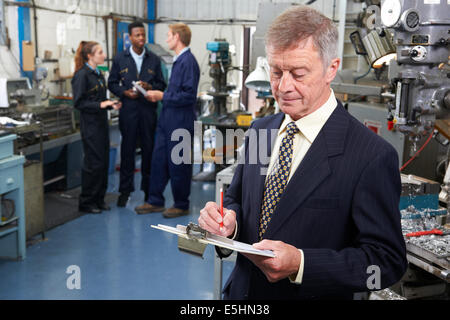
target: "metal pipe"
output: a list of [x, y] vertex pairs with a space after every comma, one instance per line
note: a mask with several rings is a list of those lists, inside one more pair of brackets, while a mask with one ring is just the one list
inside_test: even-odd
[[107, 62], [108, 66], [108, 70], [110, 70], [111, 66], [110, 67], [111, 63], [110, 51], [109, 44], [108, 27], [108, 21], [109, 19], [105, 17], [103, 17], [104, 24], [105, 30], [106, 49], [107, 57], [108, 57]]
[[[122, 14], [112, 13], [108, 15], [99, 15], [84, 13], [77, 13], [78, 15], [83, 16], [99, 18], [120, 18], [121, 20], [132, 21], [136, 21], [136, 17], [140, 21], [144, 23], [155, 23], [153, 24], [162, 23], [179, 22], [183, 22], [187, 24], [223, 24], [227, 25], [232, 24], [243, 24], [256, 25], [256, 19], [181, 19], [165, 17], [160, 18], [156, 19], [147, 19], [134, 16], [126, 15]], [[28, 3], [24, 3], [13, 1], [4, 1], [4, 5], [23, 7], [27, 7], [29, 8], [33, 6]], [[36, 9], [60, 13], [73, 14], [64, 10], [53, 9], [36, 5]]]
[[37, 16], [35, 0], [32, 0], [33, 11], [34, 19], [34, 28], [35, 46], [35, 58], [37, 58], [39, 57], [38, 42], [37, 21]]
[[346, 9], [347, 1], [342, 0], [340, 1], [339, 2], [339, 23], [338, 30], [339, 34], [338, 45], [338, 55], [340, 60], [339, 69], [340, 70], [342, 70], [343, 62], [344, 41], [345, 33], [346, 13]]
[[[81, 13], [76, 13], [81, 16], [85, 16], [99, 18], [107, 17], [112, 18], [114, 17], [123, 19], [124, 20], [134, 21], [136, 20], [136, 16], [132, 16], [128, 15], [113, 13], [110, 14], [105, 16], [93, 14], [83, 13], [79, 12]], [[4, 4], [10, 6], [16, 6], [20, 7], [33, 8], [33, 5], [29, 3], [24, 2], [10, 1], [4, 1]], [[71, 12], [69, 12], [65, 10], [54, 9], [40, 6], [36, 5], [36, 9], [54, 12], [61, 13], [70, 14], [74, 14]], [[147, 23], [157, 23], [160, 21], [146, 19], [142, 18], [139, 18], [140, 21]]]

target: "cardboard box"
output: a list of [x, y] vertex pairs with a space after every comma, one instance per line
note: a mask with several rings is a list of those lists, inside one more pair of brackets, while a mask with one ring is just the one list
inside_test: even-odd
[[23, 71], [34, 71], [35, 67], [34, 44], [30, 41], [23, 41], [22, 44], [22, 65]]

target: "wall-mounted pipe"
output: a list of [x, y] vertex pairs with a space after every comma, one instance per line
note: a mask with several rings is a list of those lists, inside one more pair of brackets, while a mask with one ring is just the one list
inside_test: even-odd
[[37, 58], [39, 57], [38, 40], [37, 23], [37, 12], [36, 7], [35, 0], [32, 0], [33, 9], [34, 21], [34, 29], [35, 47], [35, 58]]
[[[147, 0], [147, 19], [151, 20], [155, 20], [157, 17], [157, 0]], [[154, 43], [154, 32], [155, 26], [154, 28], [155, 23], [148, 23], [148, 42], [150, 43]]]

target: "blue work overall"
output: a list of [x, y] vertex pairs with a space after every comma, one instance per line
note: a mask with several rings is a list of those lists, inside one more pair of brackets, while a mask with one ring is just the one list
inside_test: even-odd
[[121, 147], [120, 174], [120, 180], [119, 193], [130, 193], [134, 191], [135, 151], [139, 140], [142, 153], [141, 172], [142, 177], [141, 184], [141, 190], [148, 192], [151, 168], [151, 162], [154, 143], [154, 138], [157, 121], [157, 104], [147, 101], [140, 93], [138, 99], [134, 100], [130, 99], [124, 95], [124, 91], [133, 88], [132, 81], [144, 81], [151, 85], [153, 90], [164, 90], [166, 86], [161, 69], [161, 60], [154, 54], [145, 48], [145, 55], [139, 75], [135, 61], [129, 52], [131, 48], [117, 54], [113, 62], [108, 82], [109, 90], [121, 99], [123, 104], [119, 116], [119, 127], [122, 137]]
[[[191, 186], [192, 170], [192, 162], [179, 164], [175, 164], [171, 159], [172, 149], [181, 141], [172, 141], [172, 133], [178, 129], [184, 129], [188, 131], [191, 137], [193, 137], [195, 116], [195, 108], [200, 72], [198, 64], [195, 58], [189, 49], [177, 57], [173, 65], [168, 88], [163, 97], [163, 108], [158, 123], [156, 134], [156, 139], [152, 162], [150, 185], [148, 203], [157, 206], [164, 206], [165, 199], [163, 193], [168, 182], [170, 179], [172, 192], [174, 200], [174, 207], [180, 209], [185, 210], [189, 209], [189, 198]], [[176, 155], [182, 157], [182, 154]]]

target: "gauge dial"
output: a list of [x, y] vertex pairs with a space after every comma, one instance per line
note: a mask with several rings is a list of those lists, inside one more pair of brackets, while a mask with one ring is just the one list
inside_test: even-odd
[[386, 0], [383, 4], [381, 8], [381, 19], [383, 24], [387, 27], [393, 27], [398, 21], [401, 15], [401, 5], [400, 0]]
[[406, 18], [406, 23], [409, 28], [416, 28], [419, 23], [419, 16], [417, 12], [413, 11], [409, 13]]
[[419, 12], [415, 9], [414, 8], [410, 8], [403, 13], [401, 18], [401, 22], [405, 30], [409, 32], [413, 32], [417, 30], [419, 28], [420, 20]]

